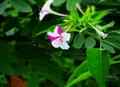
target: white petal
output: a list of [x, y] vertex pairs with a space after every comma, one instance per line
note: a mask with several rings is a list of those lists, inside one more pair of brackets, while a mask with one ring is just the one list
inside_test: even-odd
[[55, 37], [60, 36], [60, 34], [58, 34], [58, 26], [56, 27], [55, 28], [54, 32], [48, 32], [47, 35]]
[[65, 42], [60, 43], [59, 46], [60, 48], [66, 50], [70, 48], [68, 44], [66, 43], [68, 42], [63, 41]]
[[70, 40], [71, 34], [69, 33], [64, 32], [63, 34], [62, 32], [63, 40], [68, 41]]
[[45, 14], [41, 13], [40, 12], [39, 17], [40, 22], [47, 14], [43, 13]]
[[48, 0], [43, 6], [40, 12], [39, 13], [39, 20], [41, 21], [47, 14], [51, 13], [52, 10], [51, 10], [50, 6], [53, 2], [53, 0]]
[[59, 35], [53, 32], [52, 34], [52, 32], [48, 32], [47, 35], [55, 37], [59, 36]]
[[54, 32], [56, 35], [60, 35], [58, 33], [58, 26], [56, 26]]
[[57, 40], [55, 40], [51, 42], [53, 47], [58, 48], [60, 44], [60, 42], [58, 38]]
[[42, 10], [50, 10], [50, 6], [53, 2], [53, 0], [47, 0], [49, 1], [45, 1], [47, 2], [43, 5]]

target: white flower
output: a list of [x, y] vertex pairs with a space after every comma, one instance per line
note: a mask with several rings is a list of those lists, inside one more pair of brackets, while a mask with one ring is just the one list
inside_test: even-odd
[[59, 48], [60, 46], [60, 48], [65, 50], [70, 48], [68, 44], [67, 45], [67, 41], [69, 41], [71, 36], [70, 33], [62, 32], [62, 28], [57, 26], [54, 31], [55, 32], [50, 32], [46, 33], [48, 34], [48, 37], [51, 41], [52, 46], [56, 48]]
[[99, 35], [101, 37], [104, 39], [106, 38], [108, 34], [106, 34], [100, 30], [98, 29], [90, 23], [89, 22], [90, 27], [91, 25]]
[[52, 14], [60, 16], [68, 16], [60, 13], [58, 13], [52, 10], [51, 7], [50, 7], [54, 0], [50, 0], [46, 1], [46, 2], [43, 6], [40, 12], [39, 13], [39, 18], [40, 22], [47, 14]]
[[103, 32], [96, 29], [96, 31], [104, 40], [106, 38], [108, 34], [106, 34]]

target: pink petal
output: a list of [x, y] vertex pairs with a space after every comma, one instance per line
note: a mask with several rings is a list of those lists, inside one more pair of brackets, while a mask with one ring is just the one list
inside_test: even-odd
[[62, 33], [62, 28], [60, 27], [59, 26], [57, 31], [59, 35], [60, 34]]
[[50, 12], [47, 10], [42, 10], [41, 13], [44, 14], [48, 14]]
[[59, 36], [55, 37], [48, 35], [48, 37], [51, 41], [51, 42], [59, 38]]

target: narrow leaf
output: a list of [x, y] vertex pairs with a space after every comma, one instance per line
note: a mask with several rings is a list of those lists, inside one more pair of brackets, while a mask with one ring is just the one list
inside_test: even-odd
[[88, 66], [87, 63], [88, 65], [87, 61], [85, 61], [77, 67], [76, 68], [72, 74], [69, 78], [66, 84], [66, 87], [69, 87], [73, 85], [78, 83], [79, 82], [88, 78], [92, 75], [91, 74], [88, 70]]
[[87, 55], [88, 65], [91, 72], [94, 77], [98, 83], [99, 85], [99, 87], [105, 87], [105, 84], [108, 72], [109, 64], [109, 58], [110, 58], [109, 54], [105, 51], [103, 51], [98, 48], [89, 48], [87, 51]]

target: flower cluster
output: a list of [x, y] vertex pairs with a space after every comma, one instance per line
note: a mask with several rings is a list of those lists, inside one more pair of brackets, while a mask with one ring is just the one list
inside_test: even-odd
[[48, 38], [51, 40], [52, 46], [56, 48], [60, 47], [62, 49], [69, 49], [70, 48], [68, 44], [67, 45], [67, 41], [69, 41], [71, 36], [70, 33], [62, 32], [62, 28], [57, 26], [54, 31], [55, 32], [48, 32], [47, 35], [48, 33]]
[[[65, 50], [70, 48], [67, 42], [70, 40], [71, 34], [66, 32], [62, 32], [62, 28], [58, 26], [56, 27], [55, 28], [54, 32], [48, 32], [47, 34], [49, 39], [50, 39], [52, 46], [56, 48], [60, 48]], [[39, 13], [39, 20], [42, 21], [44, 17], [48, 14], [52, 14], [60, 16], [67, 16], [67, 15], [56, 12], [52, 10], [50, 6], [51, 6], [54, 1], [55, 0], [50, 0], [46, 1], [46, 2], [43, 6], [40, 12]], [[103, 34], [105, 33], [97, 29], [96, 28], [96, 27], [91, 24], [88, 24], [92, 26], [99, 35], [100, 36], [104, 39], [107, 37], [107, 34]], [[77, 6], [77, 7], [79, 11], [83, 14], [85, 13], [81, 10], [81, 9], [78, 3]]]

